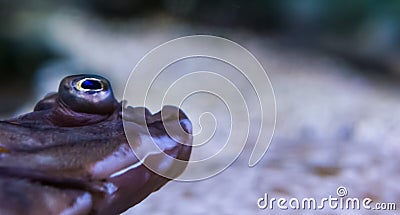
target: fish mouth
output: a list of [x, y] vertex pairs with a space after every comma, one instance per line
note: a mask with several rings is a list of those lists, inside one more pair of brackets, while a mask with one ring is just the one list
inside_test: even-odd
[[127, 140], [133, 151], [136, 157], [140, 160], [142, 164], [155, 173], [163, 177], [170, 179], [176, 179], [186, 168], [191, 154], [193, 138], [192, 133], [192, 125], [189, 119], [183, 111], [177, 107], [173, 106], [164, 106], [159, 112], [152, 114], [147, 108], [141, 107], [131, 107], [123, 108], [123, 121], [124, 129]]

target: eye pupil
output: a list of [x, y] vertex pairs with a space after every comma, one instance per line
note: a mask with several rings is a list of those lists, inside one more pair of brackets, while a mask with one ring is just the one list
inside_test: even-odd
[[97, 80], [92, 80], [89, 79], [85, 80], [81, 83], [81, 87], [84, 89], [91, 90], [101, 90], [102, 88], [103, 87], [101, 82]]

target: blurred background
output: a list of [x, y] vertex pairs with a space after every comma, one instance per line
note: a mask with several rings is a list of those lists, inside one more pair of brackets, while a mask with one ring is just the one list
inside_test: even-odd
[[[215, 177], [199, 182], [172, 182], [130, 210], [125, 214], [262, 214], [268, 212], [258, 209], [256, 201], [266, 193], [274, 197], [325, 197], [336, 194], [336, 188], [341, 185], [348, 188], [349, 196], [362, 198], [369, 197], [375, 202], [397, 202], [399, 207], [400, 189], [398, 182], [400, 175], [400, 92], [400, 2], [395, 0], [379, 1], [365, 0], [344, 1], [288, 0], [277, 1], [199, 0], [108, 0], [72, 1], [65, 2], [45, 0], [39, 1], [0, 1], [0, 116], [4, 118], [32, 110], [35, 102], [49, 92], [56, 91], [59, 82], [64, 76], [79, 73], [96, 73], [106, 77], [111, 81], [118, 100], [122, 98], [125, 83], [135, 65], [148, 51], [169, 40], [193, 34], [210, 34], [225, 37], [238, 43], [254, 54], [267, 71], [275, 91], [278, 114], [275, 135], [269, 150], [259, 164], [253, 168], [247, 168], [248, 155], [243, 155], [228, 169]], [[339, 213], [328, 209], [320, 213]], [[368, 214], [372, 211], [355, 211], [362, 214]], [[190, 68], [190, 61], [183, 67]]]

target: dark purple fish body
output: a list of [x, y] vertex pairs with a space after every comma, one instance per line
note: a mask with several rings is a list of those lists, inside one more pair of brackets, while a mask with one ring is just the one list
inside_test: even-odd
[[[145, 108], [125, 107], [115, 100], [109, 82], [102, 77], [93, 75], [76, 75], [64, 78], [60, 85], [58, 93], [48, 95], [36, 105], [33, 112], [11, 119], [0, 121], [0, 214], [118, 214], [130, 208], [183, 172], [191, 154], [192, 130], [190, 121], [180, 109], [167, 105], [158, 113], [152, 114]], [[142, 157], [134, 152], [144, 150], [149, 144], [154, 144], [159, 150]], [[160, 169], [164, 172], [174, 174], [161, 175], [153, 171]], [[141, 158], [153, 161], [149, 167]], [[169, 162], [171, 158], [182, 162], [178, 164]]]

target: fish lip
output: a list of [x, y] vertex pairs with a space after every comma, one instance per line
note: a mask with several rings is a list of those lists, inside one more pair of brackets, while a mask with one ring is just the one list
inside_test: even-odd
[[108, 190], [104, 187], [104, 183], [102, 181], [94, 180], [89, 180], [85, 178], [79, 178], [63, 176], [49, 175], [48, 172], [35, 170], [28, 168], [20, 168], [16, 169], [11, 167], [0, 167], [1, 177], [7, 177], [11, 178], [24, 179], [50, 186], [62, 189], [75, 189], [84, 190], [93, 193], [104, 193]]
[[[151, 128], [155, 127], [160, 130], [166, 132], [167, 136], [176, 142], [183, 145], [192, 146], [193, 138], [193, 127], [191, 122], [189, 118], [183, 111], [183, 110], [175, 106], [169, 105], [163, 106], [161, 110], [155, 113], [151, 113], [148, 108], [144, 107], [138, 107], [126, 106], [126, 101], [121, 101], [122, 110], [120, 115], [123, 123], [123, 127], [125, 132], [125, 135], [129, 132], [127, 124], [131, 123], [135, 123], [139, 125], [145, 126], [147, 130], [147, 134], [153, 138], [164, 135], [164, 133], [153, 132]], [[128, 143], [130, 142], [127, 136]], [[179, 121], [179, 124], [175, 123]], [[189, 137], [191, 138], [184, 138]]]

